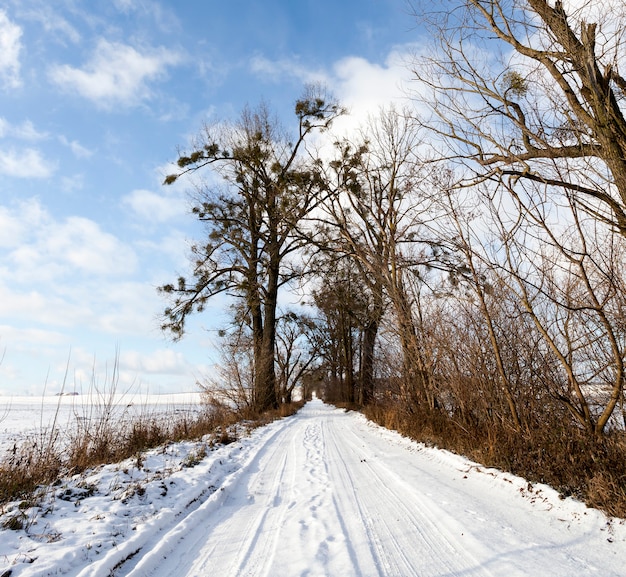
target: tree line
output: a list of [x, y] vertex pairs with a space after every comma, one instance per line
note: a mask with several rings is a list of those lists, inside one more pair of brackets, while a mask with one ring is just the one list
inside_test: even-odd
[[[597, 444], [626, 422], [624, 391], [626, 342], [626, 103], [624, 8], [605, 13], [592, 1], [579, 7], [545, 0], [441, 0], [425, 9], [414, 3], [414, 14], [430, 33], [429, 49], [414, 58], [413, 107], [383, 109], [357, 132], [333, 137], [332, 122], [347, 112], [320, 86], [308, 87], [295, 105], [292, 131], [285, 129], [267, 104], [245, 109], [236, 122], [205, 126], [192, 148], [178, 157], [178, 171], [166, 178], [166, 184], [211, 172], [211, 180], [194, 180], [193, 213], [207, 228], [192, 248], [189, 274], [160, 289], [169, 299], [162, 327], [181, 337], [189, 314], [201, 312], [217, 293], [232, 296], [232, 324], [224, 330], [222, 375], [214, 383], [238, 403], [261, 411], [291, 400], [296, 385], [330, 400], [389, 410], [396, 420], [494, 442], [495, 437], [534, 438], [542, 431], [557, 431], [561, 441], [573, 435]], [[299, 289], [305, 304], [290, 310], [281, 306], [281, 295]]]

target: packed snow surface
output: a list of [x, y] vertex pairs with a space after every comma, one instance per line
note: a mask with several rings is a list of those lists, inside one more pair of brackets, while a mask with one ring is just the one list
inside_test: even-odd
[[102, 467], [50, 489], [41, 506], [5, 512], [3, 518], [18, 512], [30, 519], [24, 530], [0, 530], [0, 575], [15, 577], [58, 575], [86, 577], [123, 576], [141, 577], [228, 576], [304, 577], [329, 576], [511, 577], [524, 576], [622, 576], [626, 574], [626, 528], [621, 520], [611, 519], [571, 499], [561, 500], [553, 490], [498, 471], [487, 469], [447, 452], [425, 447], [370, 423], [360, 414], [345, 412], [314, 399], [297, 414], [256, 430], [239, 442], [204, 452], [202, 443], [179, 443], [148, 453], [144, 458]]

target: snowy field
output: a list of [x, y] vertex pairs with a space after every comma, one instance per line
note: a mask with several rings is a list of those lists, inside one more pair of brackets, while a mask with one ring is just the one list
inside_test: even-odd
[[49, 396], [38, 397], [26, 396], [0, 397], [0, 455], [11, 448], [17, 442], [33, 436], [38, 436], [49, 431], [54, 427], [63, 432], [72, 430], [78, 422], [95, 421], [107, 413], [114, 419], [131, 419], [139, 416], [158, 415], [165, 415], [182, 412], [194, 412], [200, 409], [200, 393], [191, 393], [152, 395], [133, 393], [100, 393], [95, 390], [83, 395]]
[[0, 576], [23, 577], [67, 575], [72, 577], [139, 576], [167, 577], [202, 576], [315, 577], [319, 576], [522, 577], [624, 576], [626, 572], [626, 526], [622, 520], [611, 519], [571, 499], [561, 500], [553, 490], [498, 471], [483, 468], [460, 457], [414, 443], [366, 421], [361, 415], [337, 410], [314, 399], [296, 415], [255, 430], [239, 442], [212, 449], [199, 442], [174, 444], [148, 453], [144, 459], [101, 467], [48, 490], [40, 507], [8, 510], [3, 516], [21, 514], [29, 520], [24, 530], [0, 532]]

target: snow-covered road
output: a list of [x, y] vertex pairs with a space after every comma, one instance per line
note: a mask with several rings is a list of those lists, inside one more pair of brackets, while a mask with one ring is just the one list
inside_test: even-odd
[[[546, 486], [531, 486], [522, 479], [483, 468], [446, 452], [424, 447], [367, 422], [360, 414], [342, 412], [315, 399], [296, 415], [255, 431], [247, 443], [227, 448], [235, 466], [227, 466], [219, 452], [211, 453], [213, 476], [200, 467], [180, 472], [189, 475], [204, 475], [210, 491], [195, 489], [197, 496], [179, 510], [158, 512], [144, 524], [136, 525], [126, 540], [96, 557], [85, 555], [84, 566], [57, 572], [90, 577], [110, 575], [140, 577], [218, 576], [222, 577], [359, 576], [567, 577], [597, 575], [605, 577], [626, 575], [626, 526], [570, 499], [562, 500]], [[37, 571], [35, 565], [18, 575], [54, 575], [58, 573]], [[203, 484], [201, 476], [190, 485]]]

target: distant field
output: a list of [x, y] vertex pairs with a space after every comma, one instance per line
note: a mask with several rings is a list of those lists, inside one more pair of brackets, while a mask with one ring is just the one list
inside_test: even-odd
[[162, 418], [183, 412], [194, 413], [200, 411], [201, 393], [192, 392], [175, 394], [149, 395], [136, 393], [118, 394], [92, 394], [65, 396], [46, 396], [42, 397], [28, 396], [0, 396], [0, 456], [11, 450], [14, 445], [30, 438], [48, 433], [55, 427], [60, 433], [62, 441], [63, 433], [73, 430], [82, 422], [95, 422], [105, 417], [125, 422], [135, 418], [153, 416]]

